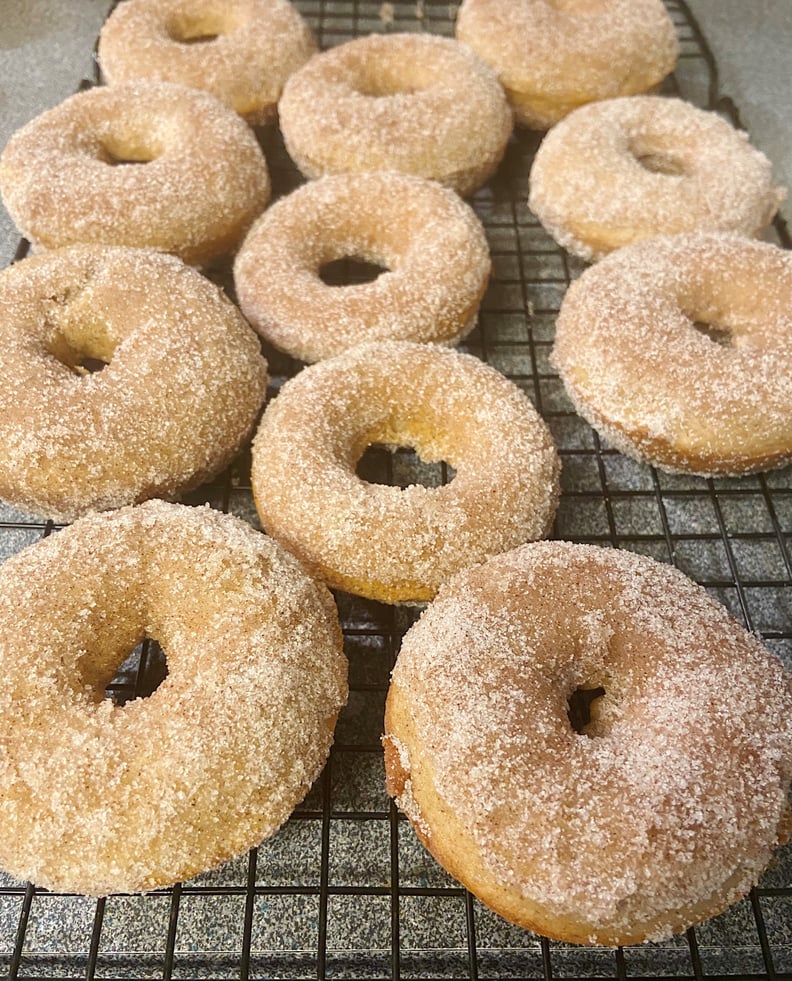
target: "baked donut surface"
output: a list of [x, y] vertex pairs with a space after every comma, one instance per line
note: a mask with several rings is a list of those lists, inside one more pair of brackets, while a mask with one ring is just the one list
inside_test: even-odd
[[[140, 506], [86, 518], [17, 554], [0, 569], [0, 658], [4, 680], [0, 697], [0, 865], [14, 876], [48, 888], [91, 895], [144, 891], [170, 884], [236, 856], [275, 832], [305, 795], [326, 761], [338, 712], [346, 699], [346, 665], [334, 603], [326, 589], [309, 578], [290, 555], [241, 520], [213, 511], [151, 501]], [[121, 663], [144, 637], [157, 639], [167, 656], [167, 677], [150, 696], [114, 706], [103, 694]]]
[[[0, 497], [22, 509], [65, 522], [91, 510], [105, 510], [156, 496], [169, 496], [186, 491], [218, 474], [238, 452], [254, 426], [266, 393], [267, 369], [258, 340], [237, 309], [215, 285], [171, 255], [119, 247], [73, 246], [24, 259], [0, 272]], [[101, 370], [91, 371], [83, 366], [93, 360]]]
[[98, 58], [104, 78], [111, 84], [144, 80], [175, 82], [207, 91], [255, 125], [273, 120], [284, 82], [292, 72], [302, 66], [317, 49], [311, 31], [294, 6], [282, 0], [160, 0], [126, 0], [113, 10], [100, 32]]
[[[252, 489], [263, 527], [331, 586], [388, 603], [423, 601], [432, 598], [440, 583], [461, 568], [549, 531], [558, 501], [559, 460], [549, 431], [521, 389], [475, 357], [446, 348], [403, 341], [368, 343], [306, 369], [285, 385], [266, 410], [253, 444]], [[424, 462], [447, 461], [457, 472], [450, 483], [435, 488], [416, 484], [404, 488], [367, 483], [354, 470], [368, 445], [412, 446]]]
[[270, 184], [266, 161], [249, 127], [231, 110], [205, 92], [166, 82], [138, 82], [93, 88], [75, 95], [30, 121], [13, 135], [0, 157], [0, 193], [16, 226], [36, 247], [51, 248], [77, 243], [148, 247], [176, 254], [189, 264], [205, 265], [234, 249], [269, 200]]
[[279, 106], [280, 122], [287, 150], [299, 168], [308, 178], [353, 171], [392, 170], [434, 179], [466, 196], [484, 183], [499, 165], [512, 129], [512, 113], [495, 73], [466, 46], [444, 37], [417, 33], [379, 35], [373, 34], [350, 41], [315, 56], [287, 80]]
[[[419, 177], [386, 172], [332, 175], [309, 183], [275, 204], [255, 223], [235, 259], [234, 282], [241, 309], [253, 327], [275, 346], [304, 361], [313, 362], [342, 353], [347, 348], [366, 341], [398, 339], [428, 342], [456, 343], [474, 326], [478, 307], [489, 278], [491, 263], [484, 229], [471, 208], [452, 191]], [[324, 263], [352, 256], [387, 269], [374, 282], [336, 286], [326, 285], [319, 274]]]
[[685, 235], [653, 239], [622, 249], [587, 270], [569, 289], [561, 305], [551, 358], [577, 411], [614, 446], [626, 454], [669, 471], [708, 475], [760, 472], [792, 461], [792, 253], [771, 245], [729, 235]]
[[734, 129], [725, 119], [675, 98], [636, 96], [593, 103], [574, 111], [544, 136], [531, 168], [529, 205], [550, 235], [567, 250], [586, 259], [597, 259], [613, 250], [642, 239], [667, 234], [722, 231], [754, 236], [770, 223], [786, 193], [772, 183], [772, 164], [762, 153], [751, 146], [745, 133]]
[[544, 130], [579, 106], [592, 101], [647, 92], [672, 71], [676, 63], [679, 47], [673, 22], [661, 0], [481, 0], [463, 0], [456, 22], [456, 38], [467, 44], [496, 71], [510, 101], [518, 124]]
[[[523, 927], [566, 942], [615, 945], [662, 939], [718, 912], [747, 892], [792, 828], [788, 796], [792, 771], [792, 683], [779, 662], [699, 587], [673, 568], [631, 553], [558, 542], [528, 544], [461, 573], [448, 583], [404, 638], [387, 698], [384, 741], [388, 788], [427, 847], [447, 870], [497, 912]], [[573, 729], [568, 701], [575, 692], [605, 693], [591, 702], [591, 721]]]

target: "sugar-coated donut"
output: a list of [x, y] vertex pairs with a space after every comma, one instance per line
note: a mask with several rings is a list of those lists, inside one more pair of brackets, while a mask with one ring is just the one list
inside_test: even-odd
[[205, 265], [234, 249], [269, 200], [270, 184], [266, 161], [250, 128], [231, 110], [205, 92], [166, 82], [135, 82], [91, 89], [77, 94], [32, 120], [14, 134], [0, 157], [0, 194], [16, 226], [34, 245], [49, 248], [78, 243], [149, 247], [176, 254], [190, 264]]
[[[384, 741], [388, 787], [424, 843], [446, 869], [499, 914], [527, 929], [567, 942], [618, 945], [665, 938], [717, 913], [748, 891], [792, 828], [788, 796], [792, 774], [792, 681], [779, 662], [699, 587], [673, 568], [629, 552], [544, 541], [524, 546], [456, 576], [404, 637], [387, 700]], [[589, 701], [590, 721], [582, 708]]]
[[[474, 326], [478, 307], [488, 281], [491, 265], [485, 232], [472, 209], [452, 191], [424, 178], [382, 172], [333, 175], [310, 182], [272, 206], [255, 224], [236, 257], [233, 277], [240, 305], [249, 322], [273, 345], [309, 363], [331, 357], [363, 341], [398, 339], [455, 344]], [[351, 256], [388, 269], [373, 282], [341, 286], [327, 286], [319, 276], [323, 264]]]
[[579, 106], [593, 101], [648, 92], [673, 70], [679, 50], [674, 24], [661, 0], [466, 0], [457, 13], [456, 36], [495, 69], [511, 103], [517, 124], [540, 129], [547, 128]]
[[[217, 512], [152, 501], [137, 507], [86, 518], [18, 554], [0, 569], [0, 660], [4, 681], [0, 695], [0, 866], [14, 876], [51, 889], [93, 895], [144, 891], [171, 884], [242, 853], [276, 831], [307, 792], [327, 758], [338, 713], [346, 699], [346, 667], [337, 615], [331, 596], [280, 547], [238, 519]], [[125, 657], [146, 637], [159, 641], [167, 660], [167, 677], [150, 696], [116, 706], [103, 695]]]
[[[446, 348], [403, 341], [364, 344], [306, 369], [285, 385], [266, 411], [253, 445], [252, 490], [263, 527], [331, 586], [388, 603], [425, 601], [456, 571], [524, 541], [545, 536], [552, 522], [558, 499], [559, 461], [551, 435], [525, 394], [503, 375], [474, 357]], [[368, 445], [412, 446], [423, 461], [447, 461], [457, 472], [449, 484], [437, 487], [414, 485], [403, 488], [363, 482], [354, 470]]]
[[665, 234], [720, 231], [755, 236], [771, 221], [786, 193], [772, 184], [772, 163], [723, 118], [677, 99], [648, 96], [635, 96], [594, 103], [574, 111], [549, 132], [539, 147], [531, 169], [529, 205], [550, 235], [569, 252], [593, 260], [632, 242]]
[[286, 0], [167, 0], [125, 0], [113, 10], [100, 32], [98, 58], [104, 78], [111, 84], [145, 79], [174, 82], [208, 91], [253, 124], [264, 124], [274, 119], [283, 85], [290, 74], [303, 65], [317, 49], [311, 31], [299, 12]]
[[281, 127], [288, 152], [302, 172], [310, 178], [351, 171], [393, 170], [434, 179], [464, 194], [470, 194], [493, 174], [503, 155], [514, 122], [508, 103], [494, 72], [467, 47], [447, 38], [425, 34], [371, 35], [342, 44], [314, 57], [287, 80], [279, 107]]
[[[66, 522], [91, 509], [109, 509], [155, 496], [168, 496], [186, 491], [222, 471], [251, 432], [266, 393], [267, 371], [256, 336], [233, 305], [215, 285], [171, 255], [119, 247], [73, 246], [24, 259], [0, 274], [0, 497], [23, 509]], [[93, 372], [82, 366], [94, 360], [107, 365]]]
[[561, 306], [551, 358], [577, 411], [617, 449], [669, 471], [708, 475], [755, 473], [792, 462], [792, 252], [733, 235], [701, 235], [661, 237], [624, 248], [588, 270], [569, 289]]

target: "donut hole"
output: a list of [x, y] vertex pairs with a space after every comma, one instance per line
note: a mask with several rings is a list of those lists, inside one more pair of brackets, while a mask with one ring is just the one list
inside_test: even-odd
[[591, 738], [596, 734], [589, 729], [595, 714], [594, 704], [606, 694], [604, 687], [599, 686], [592, 688], [577, 688], [569, 696], [567, 700], [567, 715], [570, 725], [574, 732]]
[[159, 643], [147, 637], [124, 658], [111, 679], [104, 687], [104, 696], [112, 700], [116, 706], [121, 707], [133, 700], [148, 697], [155, 692], [168, 675], [167, 663], [165, 655]]
[[97, 153], [98, 160], [111, 167], [122, 166], [141, 165], [149, 163], [161, 155], [162, 150], [159, 146], [153, 145], [147, 140], [140, 140], [133, 138], [121, 139], [108, 134], [102, 140]]
[[104, 150], [101, 155], [100, 159], [106, 164], [113, 167], [118, 166], [137, 165], [149, 163], [153, 157], [147, 157], [144, 159], [136, 159], [125, 156], [116, 156], [108, 151]]
[[318, 271], [319, 277], [325, 285], [336, 287], [365, 284], [376, 281], [380, 275], [389, 271], [387, 267], [353, 256], [336, 259], [322, 264]]
[[375, 65], [375, 70], [369, 71], [364, 70], [359, 72], [353, 83], [355, 91], [360, 95], [374, 99], [384, 99], [404, 95], [414, 95], [430, 87], [435, 80], [418, 64], [391, 64], [386, 62]]
[[56, 330], [50, 336], [47, 347], [48, 353], [77, 376], [81, 377], [100, 372], [110, 363], [114, 347], [107, 337], [95, 335], [78, 337]]
[[667, 155], [655, 154], [644, 154], [636, 156], [637, 162], [646, 170], [658, 174], [668, 176], [684, 176], [686, 171], [682, 163], [675, 158]]
[[223, 35], [231, 32], [239, 26], [230, 19], [230, 11], [227, 12], [228, 17], [213, 11], [192, 11], [176, 14], [169, 19], [165, 27], [166, 33], [169, 39], [176, 43], [189, 46], [207, 44], [215, 41]]
[[445, 461], [429, 462], [422, 459], [414, 447], [408, 446], [396, 446], [380, 443], [372, 443], [364, 452], [356, 465], [356, 474], [362, 480], [369, 483], [405, 488], [416, 485], [428, 487], [437, 487], [449, 483], [457, 473], [452, 466]]
[[650, 141], [634, 139], [628, 144], [628, 150], [642, 168], [651, 173], [663, 176], [682, 177], [688, 175], [688, 169], [683, 161], [675, 154], [670, 152], [665, 148], [654, 146]]
[[729, 328], [720, 324], [688, 317], [694, 330], [707, 338], [716, 345], [723, 347], [735, 347], [733, 332]]
[[181, 44], [190, 45], [196, 45], [216, 41], [219, 35], [216, 33], [207, 33], [203, 34], [198, 34], [188, 37], [172, 38]]
[[166, 657], [160, 645], [153, 639], [135, 631], [115, 640], [106, 638], [95, 647], [80, 655], [77, 661], [77, 676], [80, 691], [98, 704], [108, 699], [120, 707], [135, 699], [148, 697], [154, 693], [168, 675]]

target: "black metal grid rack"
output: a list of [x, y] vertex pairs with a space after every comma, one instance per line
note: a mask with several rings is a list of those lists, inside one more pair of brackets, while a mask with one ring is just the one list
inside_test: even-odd
[[[337, 595], [351, 668], [351, 693], [328, 765], [313, 791], [278, 835], [229, 865], [166, 891], [98, 900], [57, 895], [0, 877], [0, 958], [9, 978], [418, 978], [552, 978], [629, 977], [792, 980], [792, 849], [787, 847], [756, 890], [726, 913], [667, 943], [613, 950], [582, 948], [548, 941], [504, 923], [454, 882], [428, 856], [385, 796], [379, 740], [388, 677], [403, 634], [417, 613]], [[635, 550], [675, 564], [709, 590], [792, 667], [792, 481], [788, 470], [737, 480], [713, 480], [665, 475], [610, 451], [573, 411], [548, 361], [556, 313], [565, 290], [584, 265], [556, 248], [527, 209], [528, 173], [539, 135], [518, 131], [496, 178], [471, 200], [487, 230], [495, 270], [476, 329], [465, 345], [524, 387], [554, 432], [563, 462], [563, 495], [553, 536]], [[424, 30], [451, 35], [456, 4], [427, 0], [389, 5], [351, 0], [297, 0], [324, 48], [373, 30]], [[734, 105], [720, 97], [714, 60], [684, 0], [666, 0], [682, 41], [681, 62], [663, 90], [737, 118]], [[249, 459], [243, 456], [221, 478], [190, 496], [188, 503], [207, 502], [256, 522], [249, 486]], [[441, 482], [448, 474], [405, 451], [367, 453], [362, 467], [370, 480]], [[118, 674], [111, 695], [120, 700], [151, 691], [162, 677], [163, 657], [153, 644], [138, 652]], [[52, 526], [0, 506], [0, 554], [8, 554], [52, 531]], [[301, 182], [274, 133], [263, 136], [278, 195]], [[274, 389], [300, 365], [269, 350]], [[772, 236], [779, 245], [791, 246], [785, 225], [777, 220]]]

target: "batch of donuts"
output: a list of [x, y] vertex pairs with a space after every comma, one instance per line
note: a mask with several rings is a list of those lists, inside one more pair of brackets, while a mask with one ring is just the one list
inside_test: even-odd
[[[15, 132], [0, 158], [1, 198], [34, 252], [0, 273], [0, 496], [8, 505], [67, 526], [9, 559], [0, 571], [0, 868], [43, 887], [90, 895], [150, 891], [216, 866], [276, 833], [322, 770], [347, 693], [347, 667], [332, 588], [389, 604], [427, 604], [401, 645], [388, 696], [383, 741], [387, 787], [427, 848], [450, 873], [507, 920], [547, 936], [588, 945], [664, 939], [719, 912], [747, 893], [792, 831], [792, 682], [780, 662], [697, 585], [670, 566], [624, 551], [549, 540], [559, 496], [560, 460], [549, 429], [518, 385], [457, 345], [473, 327], [492, 270], [486, 232], [466, 198], [496, 173], [515, 125], [546, 131], [531, 169], [529, 206], [560, 247], [592, 263], [565, 294], [551, 358], [577, 411], [617, 450], [668, 471], [708, 476], [752, 474], [792, 462], [792, 254], [759, 239], [783, 200], [767, 159], [721, 116], [651, 92], [674, 70], [679, 44], [662, 0], [463, 0], [453, 38], [397, 31], [374, 34], [319, 52], [307, 23], [287, 0], [122, 0], [107, 18], [97, 49], [104, 84], [72, 96]], [[223, 471], [252, 437], [252, 488], [262, 530], [210, 508], [172, 502]], [[361, 480], [355, 467], [368, 446], [413, 447], [423, 461], [446, 461], [456, 471], [447, 485], [391, 487]], [[147, 636], [162, 644], [169, 674], [152, 695], [117, 707], [103, 693], [123, 658]], [[266, 160], [253, 127], [276, 126], [305, 183], [273, 204]], [[350, 256], [385, 269], [373, 282], [328, 286], [319, 275], [325, 264]], [[267, 401], [268, 370], [260, 340], [306, 364]], [[203, 271], [233, 262], [234, 303]], [[570, 724], [570, 697], [596, 690], [583, 726]]]

